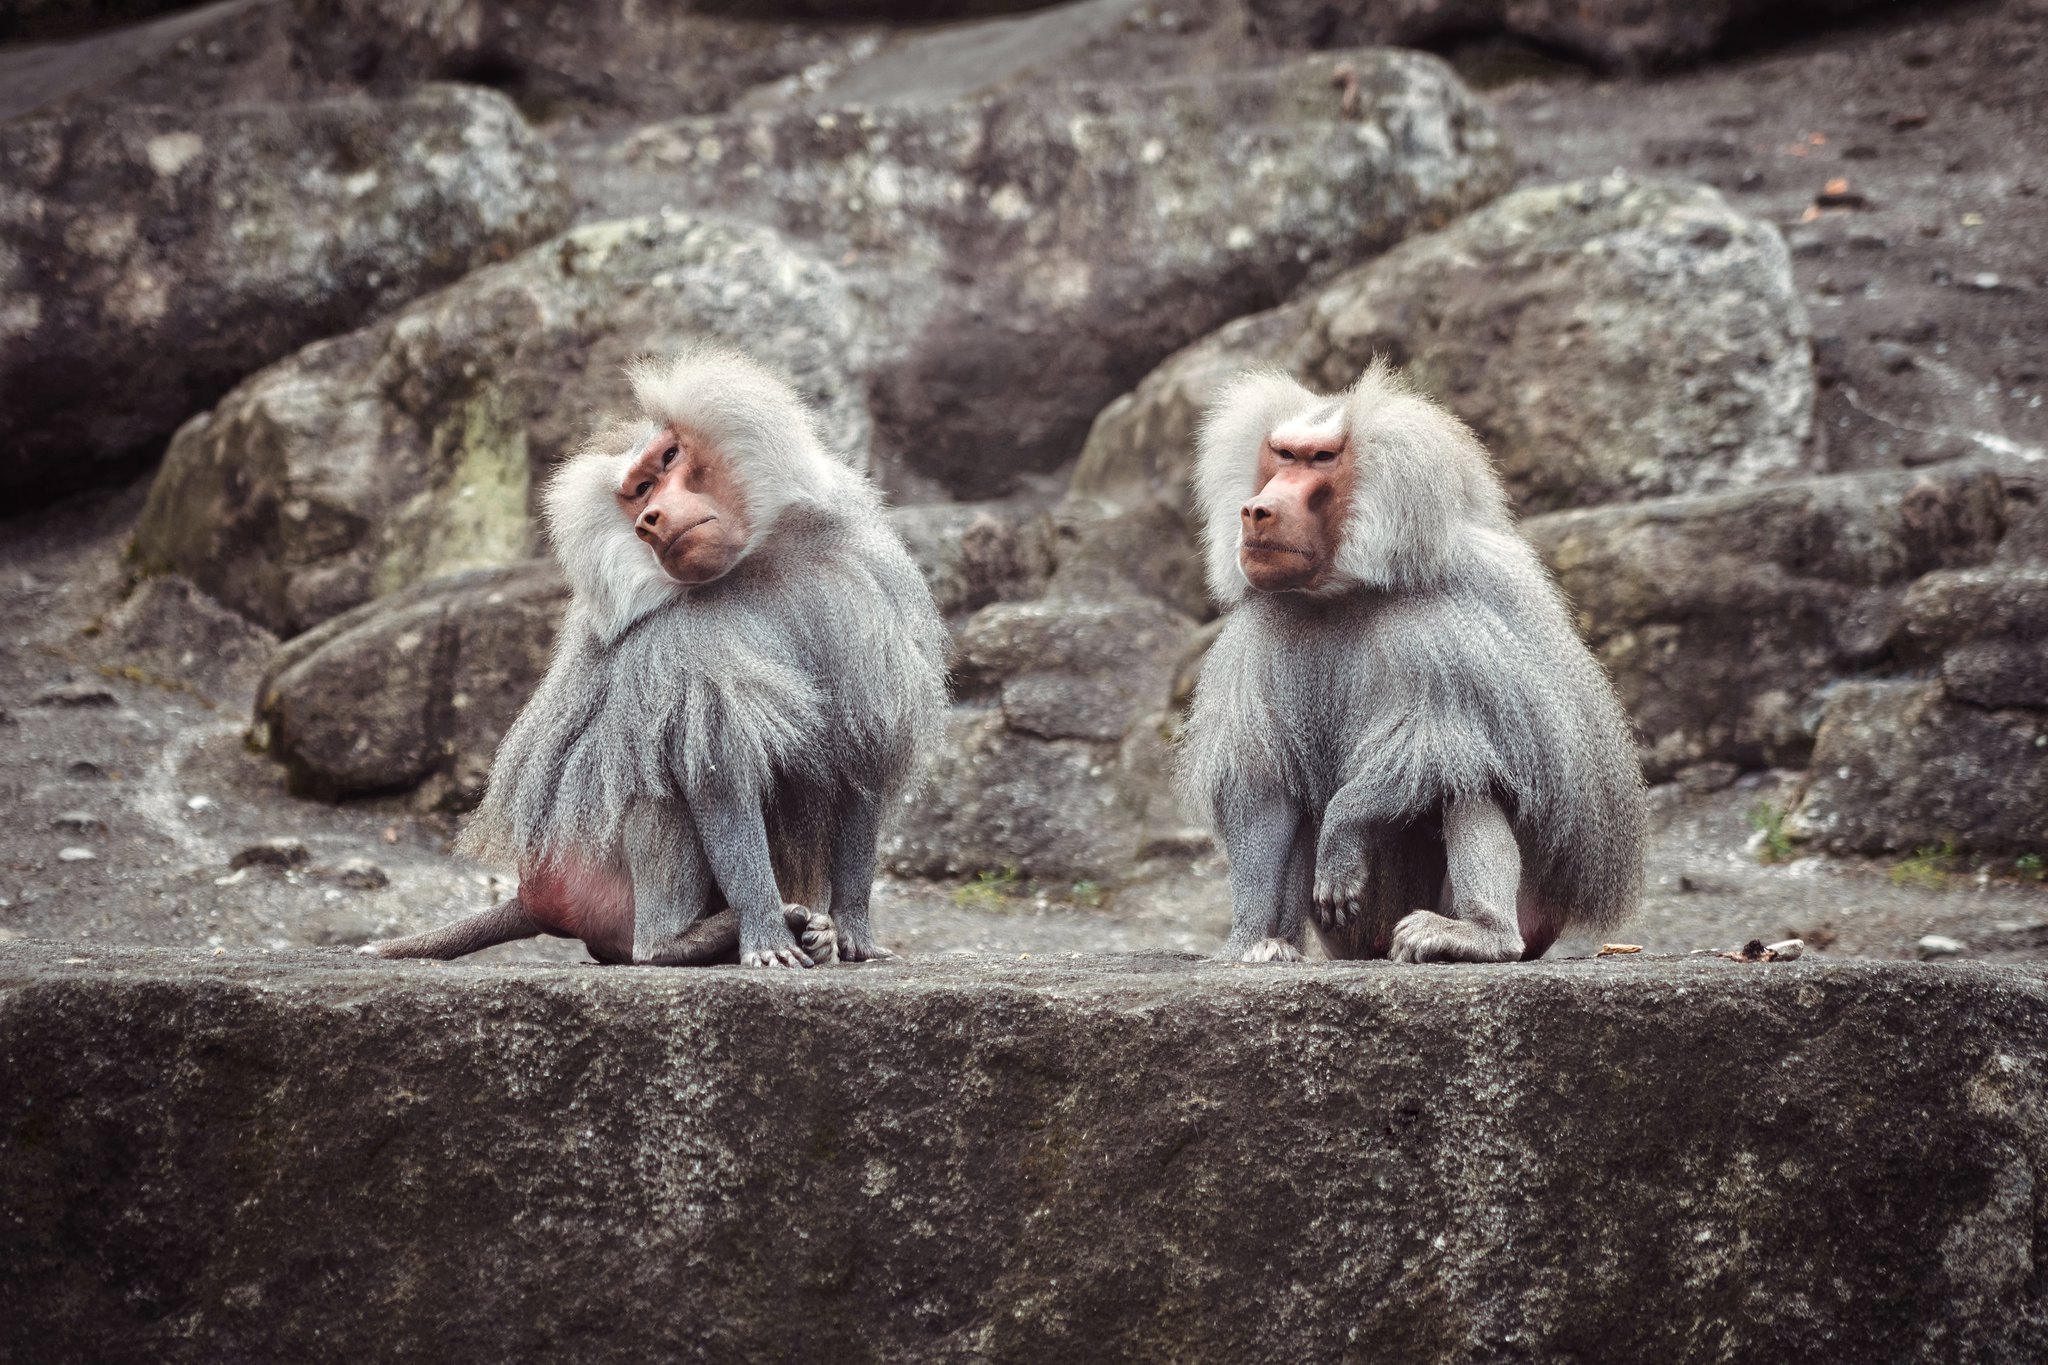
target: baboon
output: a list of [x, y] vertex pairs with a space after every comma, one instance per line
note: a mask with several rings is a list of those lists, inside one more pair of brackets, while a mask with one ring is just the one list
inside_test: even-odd
[[928, 590], [866, 478], [825, 452], [805, 404], [788, 384], [740, 353], [708, 345], [631, 374], [644, 422], [612, 432], [556, 470], [544, 493], [545, 528], [573, 592], [549, 671], [497, 750], [483, 803], [460, 841], [466, 854], [516, 864], [521, 881], [513, 898], [449, 927], [368, 947], [381, 957], [451, 957], [541, 933], [580, 938], [599, 962], [680, 965], [719, 960], [787, 968], [889, 957], [871, 931], [869, 904], [881, 812], [920, 775], [943, 722], [945, 633]]
[[1230, 613], [1201, 673], [1183, 749], [1182, 776], [1190, 795], [1208, 807], [1228, 852], [1234, 909], [1224, 957], [1253, 961], [1299, 959], [1310, 919], [1330, 957], [1492, 962], [1538, 958], [1568, 926], [1614, 926], [1639, 901], [1646, 819], [1641, 773], [1627, 720], [1601, 667], [1579, 639], [1551, 576], [1512, 525], [1503, 488], [1482, 446], [1464, 424], [1375, 362], [1342, 396], [1319, 396], [1277, 371], [1242, 374], [1212, 404], [1200, 432], [1195, 480], [1210, 591]]

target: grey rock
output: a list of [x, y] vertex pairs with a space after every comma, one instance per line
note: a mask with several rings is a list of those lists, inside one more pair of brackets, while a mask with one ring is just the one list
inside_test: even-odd
[[[62, 1360], [523, 1359], [564, 1353], [595, 1360], [1467, 1360], [1510, 1340], [1530, 1359], [1677, 1360], [1708, 1339], [1727, 1360], [2038, 1361], [2048, 1350], [2048, 1312], [2029, 1290], [2047, 1225], [2034, 1172], [2048, 1137], [2048, 978], [2038, 965], [1620, 959], [1421, 969], [1374, 963], [1250, 969], [1157, 954], [1023, 963], [979, 957], [793, 974], [366, 962], [348, 951], [230, 954], [10, 942], [0, 961], [0, 1282], [9, 1286], [0, 1354]], [[688, 1311], [647, 1311], [649, 1285], [688, 1285]]]
[[889, 509], [888, 518], [917, 563], [942, 615], [953, 621], [994, 602], [1030, 599], [1043, 592], [1054, 568], [1054, 525], [1040, 498], [1030, 497], [982, 503], [933, 503]]
[[574, 127], [588, 120], [637, 122], [719, 110], [762, 83], [810, 83], [877, 45], [881, 33], [874, 26], [773, 24], [709, 15], [681, 6], [592, 6], [572, 0], [519, 0], [515, 3], [422, 4], [414, 0], [223, 0], [132, 28], [25, 54], [0, 50], [0, 118], [46, 106], [105, 108], [151, 102], [198, 108], [271, 100], [293, 101], [452, 79], [496, 87], [544, 122]]
[[1724, 48], [1776, 35], [1789, 23], [1821, 23], [1884, 7], [1885, 0], [1616, 0], [1246, 0], [1255, 29], [1271, 43], [1318, 46], [1381, 43], [1428, 47], [1470, 42], [1488, 35], [1517, 40], [1609, 70], [1642, 71], [1691, 63]]
[[0, 0], [0, 44], [65, 38], [143, 19], [181, 6], [190, 0]]
[[1142, 599], [1101, 602], [1056, 599], [988, 606], [965, 625], [954, 653], [953, 674], [957, 695], [995, 694], [1008, 729], [1046, 739], [1121, 740], [1140, 719], [1163, 710], [1196, 628], [1195, 622], [1168, 607]]
[[1226, 379], [1249, 365], [1278, 365], [1315, 387], [1333, 391], [1349, 385], [1374, 356], [1385, 356], [1475, 428], [1490, 449], [1519, 508], [1526, 513], [1660, 495], [1750, 486], [1801, 469], [1812, 429], [1815, 388], [1807, 317], [1794, 286], [1787, 249], [1775, 228], [1736, 211], [1705, 185], [1610, 178], [1525, 188], [1353, 271], [1271, 313], [1238, 321], [1174, 356], [1097, 417], [1076, 472], [1075, 491], [1128, 499], [1134, 490], [1186, 488], [1196, 420]]
[[545, 671], [569, 591], [554, 564], [543, 561], [502, 569], [473, 571], [432, 580], [344, 615], [289, 642], [274, 658], [258, 692], [258, 731], [268, 751], [286, 765], [288, 787], [296, 794], [330, 799], [409, 789], [434, 778], [427, 802], [464, 810], [478, 800], [497, 744]]
[[1885, 662], [1900, 620], [1901, 602], [1914, 579], [1935, 570], [1986, 564], [1996, 552], [2006, 525], [2006, 482], [1990, 471], [1953, 466], [1937, 472], [1828, 476], [1757, 489], [1550, 514], [1530, 519], [1523, 528], [1558, 577], [1581, 631], [1607, 669], [1636, 725], [1647, 771], [1656, 780], [1709, 759], [1754, 766], [1803, 766], [1813, 743], [1821, 693], [1832, 680]]
[[818, 406], [831, 444], [855, 460], [865, 459], [869, 417], [847, 363], [859, 340], [855, 308], [838, 273], [762, 229], [658, 216], [585, 226], [410, 305], [392, 318], [309, 348], [248, 380], [174, 438], [136, 534], [134, 556], [146, 569], [178, 571], [231, 607], [280, 634], [295, 634], [368, 600], [440, 574], [513, 562], [533, 553], [530, 507], [539, 475], [590, 436], [599, 423], [630, 411], [626, 363], [707, 336], [729, 339], [784, 370]]
[[926, 785], [895, 812], [886, 824], [880, 846], [885, 867], [912, 876], [955, 876], [1012, 868], [1037, 878], [1115, 883], [1128, 877], [1165, 830], [1175, 837], [1187, 827], [1174, 791], [1165, 734], [1170, 718], [1160, 714], [1132, 725], [1121, 743], [1070, 739], [1047, 739], [1012, 728], [999, 708], [958, 707], [953, 713]]
[[1414, 53], [1347, 54], [1360, 88], [1351, 112], [1330, 80], [1338, 59], [1318, 57], [1268, 69], [1154, 81], [1026, 85], [955, 103], [753, 113], [681, 120], [645, 130], [619, 149], [621, 164], [664, 173], [681, 201], [773, 223], [841, 258], [882, 315], [869, 372], [881, 465], [899, 487], [933, 479], [962, 497], [986, 496], [1073, 458], [1096, 411], [1176, 347], [1499, 193], [1512, 174], [1508, 152], [1487, 112], [1440, 62]]
[[1904, 598], [1901, 651], [1938, 659], [1939, 674], [1949, 697], [1987, 707], [2026, 706], [2048, 709], [2048, 567], [2000, 565], [1994, 567], [1933, 573], [1916, 582]]
[[1940, 684], [1915, 681], [1841, 683], [1828, 693], [1804, 792], [1787, 823], [1787, 831], [1827, 852], [1876, 854], [1952, 845], [1956, 850], [2035, 855], [2048, 848], [2048, 709], [1993, 709], [1951, 700]]
[[0, 493], [32, 500], [107, 481], [154, 460], [170, 431], [256, 368], [320, 337], [338, 333], [562, 227], [569, 205], [552, 156], [502, 96], [453, 86], [427, 88], [391, 101], [343, 100], [198, 112], [172, 107], [127, 108], [78, 119], [50, 115], [0, 124], [0, 297], [0, 379], [11, 398], [0, 413]]
[[187, 691], [216, 704], [245, 705], [253, 689], [254, 674], [277, 648], [277, 637], [213, 600], [181, 576], [169, 575], [146, 580], [102, 621], [92, 648], [116, 674]]

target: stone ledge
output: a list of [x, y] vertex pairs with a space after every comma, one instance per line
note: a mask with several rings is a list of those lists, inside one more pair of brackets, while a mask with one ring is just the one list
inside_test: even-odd
[[800, 975], [369, 963], [349, 953], [211, 954], [17, 942], [0, 946], [0, 1356], [26, 1360], [697, 1359], [1652, 1360], [2025, 1360], [2048, 1350], [2038, 1248], [2048, 1234], [2048, 968], [1859, 962], [1557, 961], [1503, 968], [1225, 967], [1165, 955], [1034, 962], [953, 959]]

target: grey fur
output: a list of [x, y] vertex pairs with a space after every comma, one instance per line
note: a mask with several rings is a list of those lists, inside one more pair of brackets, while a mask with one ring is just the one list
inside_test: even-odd
[[[867, 919], [879, 811], [920, 777], [943, 722], [945, 632], [923, 578], [883, 516], [881, 498], [863, 476], [823, 451], [804, 405], [786, 383], [737, 353], [707, 347], [634, 375], [648, 421], [630, 445], [585, 451], [559, 469], [547, 494], [548, 532], [574, 590], [549, 672], [498, 748], [485, 799], [461, 840], [463, 853], [521, 866], [565, 860], [606, 867], [632, 880], [634, 961], [674, 960], [678, 938], [728, 904], [737, 912], [742, 962], [809, 966], [785, 922], [785, 903], [830, 909], [843, 958], [882, 957]], [[670, 581], [617, 506], [612, 490], [656, 424], [675, 423], [711, 437], [734, 464], [754, 527], [745, 556], [721, 579], [689, 589]]]
[[1311, 918], [1330, 956], [1482, 961], [1539, 955], [1568, 926], [1614, 926], [1640, 899], [1645, 812], [1641, 772], [1627, 721], [1600, 666], [1576, 635], [1564, 600], [1533, 551], [1512, 527], [1503, 491], [1484, 450], [1465, 426], [1376, 363], [1342, 397], [1342, 421], [1357, 454], [1357, 481], [1335, 580], [1314, 593], [1252, 593], [1237, 566], [1238, 508], [1252, 494], [1259, 442], [1284, 424], [1317, 423], [1325, 400], [1277, 372], [1244, 375], [1212, 406], [1202, 430], [1196, 478], [1212, 594], [1232, 611], [1205, 663], [1183, 747], [1182, 778], [1191, 796], [1209, 806], [1230, 855], [1235, 911], [1225, 955], [1266, 961], [1301, 947]]

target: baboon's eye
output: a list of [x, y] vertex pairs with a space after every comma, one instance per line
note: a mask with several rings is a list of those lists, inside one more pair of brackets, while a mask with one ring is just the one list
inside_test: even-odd
[[672, 445], [662, 456], [662, 464], [664, 468], [668, 467], [674, 460], [678, 452], [678, 447]]
[[643, 481], [635, 488], [633, 496], [635, 500], [646, 497], [653, 486], [652, 481]]
[[1333, 450], [1317, 451], [1312, 458], [1315, 463], [1322, 463], [1334, 461], [1340, 452]]

